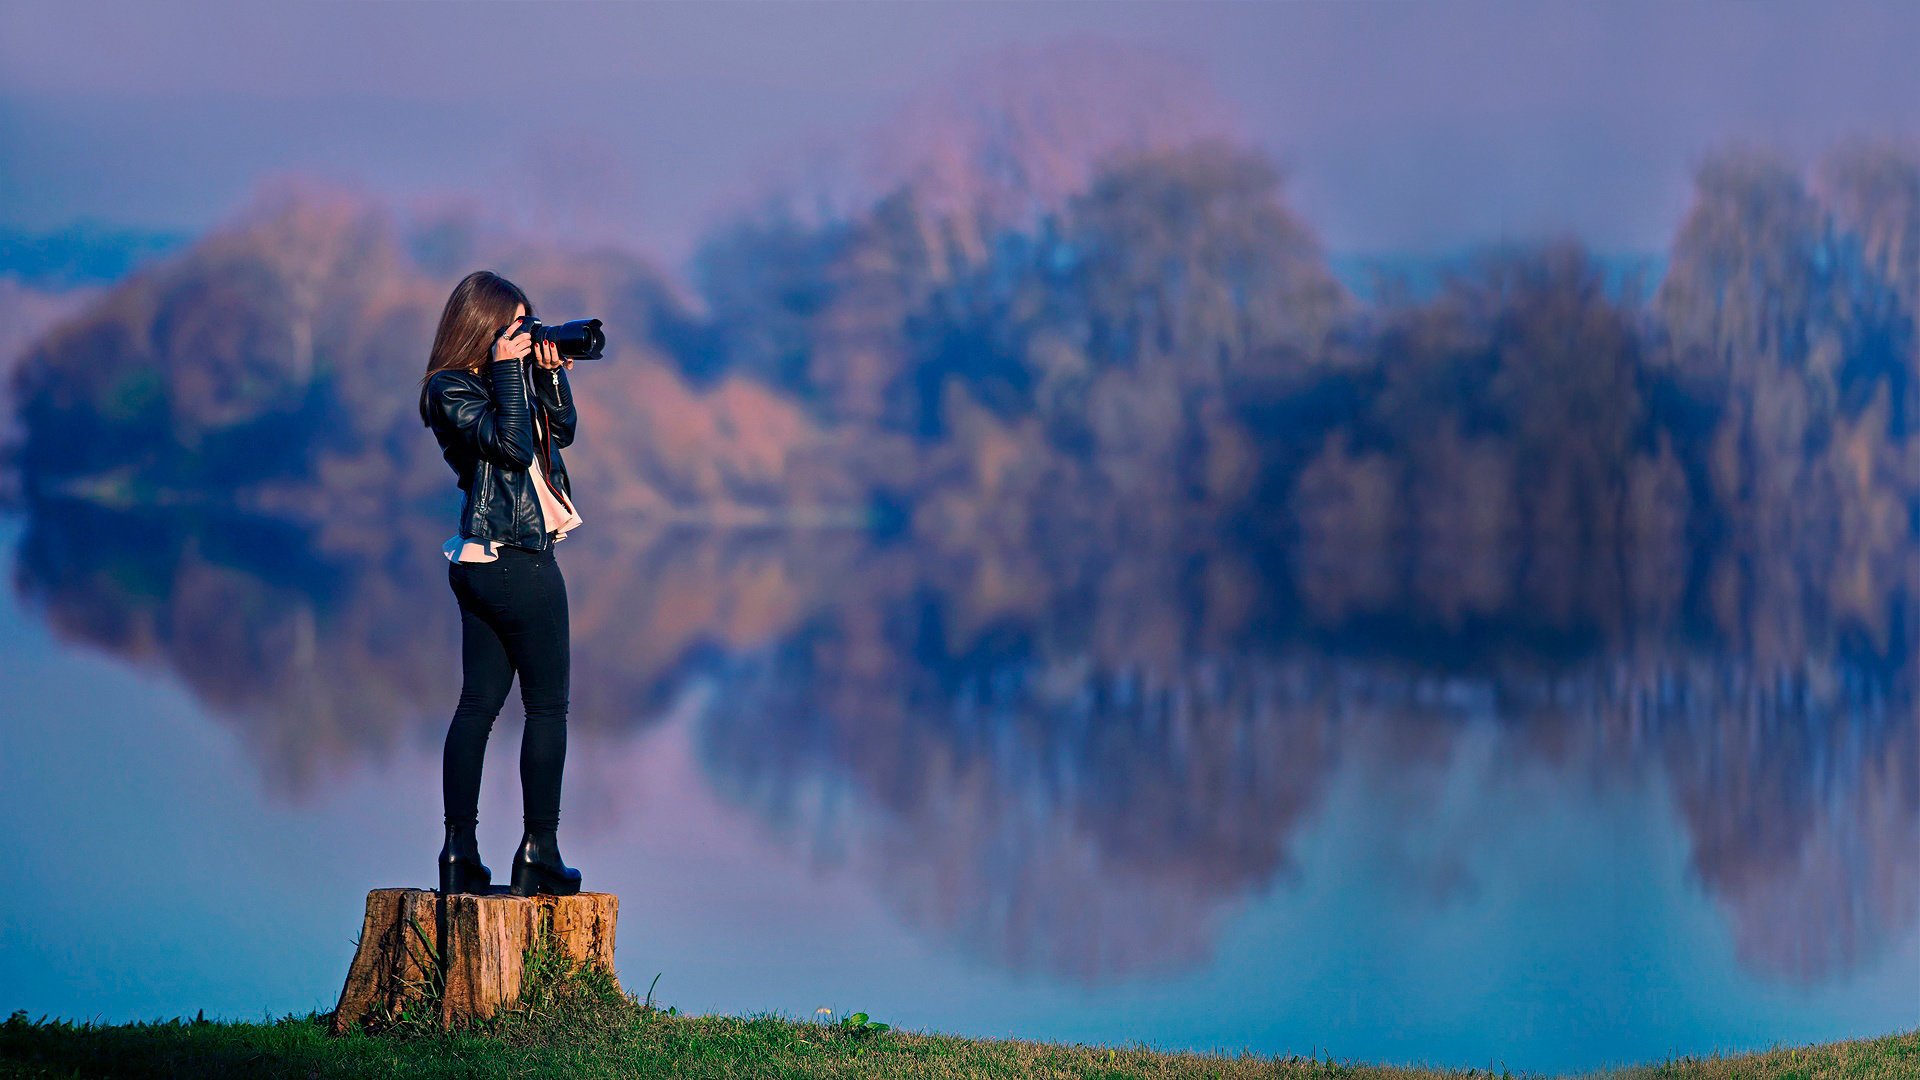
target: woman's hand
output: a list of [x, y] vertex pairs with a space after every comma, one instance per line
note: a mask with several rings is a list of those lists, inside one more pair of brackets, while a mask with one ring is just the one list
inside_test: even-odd
[[556, 368], [564, 365], [570, 371], [574, 361], [570, 358], [562, 359], [558, 353], [556, 345], [550, 341], [545, 341], [534, 347], [535, 363], [544, 368]]
[[491, 360], [517, 359], [527, 355], [531, 347], [531, 336], [518, 329], [523, 316], [512, 321], [492, 343]]

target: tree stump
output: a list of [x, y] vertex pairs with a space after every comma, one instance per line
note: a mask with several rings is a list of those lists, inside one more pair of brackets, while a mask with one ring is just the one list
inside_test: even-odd
[[368, 1020], [389, 1021], [414, 1001], [429, 1009], [443, 1028], [467, 1019], [485, 1019], [520, 997], [524, 953], [548, 932], [565, 957], [613, 975], [618, 898], [612, 893], [584, 892], [571, 896], [516, 897], [505, 891], [442, 897], [437, 891], [411, 888], [386, 888], [369, 891], [361, 937], [329, 1030], [341, 1035]]

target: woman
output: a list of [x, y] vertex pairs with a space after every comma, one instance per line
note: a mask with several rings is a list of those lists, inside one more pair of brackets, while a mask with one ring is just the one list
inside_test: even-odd
[[443, 781], [446, 840], [439, 858], [440, 892], [488, 892], [492, 873], [480, 860], [475, 836], [478, 797], [486, 740], [517, 671], [526, 719], [519, 765], [523, 794], [524, 836], [512, 862], [511, 891], [516, 895], [577, 893], [581, 874], [561, 860], [556, 837], [566, 738], [570, 645], [566, 590], [553, 546], [582, 522], [573, 507], [569, 478], [559, 451], [575, 439], [576, 416], [565, 371], [571, 366], [549, 341], [533, 347], [522, 322], [534, 316], [534, 306], [517, 286], [490, 271], [477, 271], [458, 283], [444, 307], [421, 388], [420, 407], [464, 493], [457, 532], [443, 547], [461, 619], [463, 686], [444, 744]]

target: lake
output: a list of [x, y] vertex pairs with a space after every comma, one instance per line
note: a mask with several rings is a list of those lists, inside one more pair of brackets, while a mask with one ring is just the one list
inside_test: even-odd
[[[1834, 597], [1826, 584], [1697, 553], [1692, 564], [1633, 567], [1593, 595], [1528, 594], [1492, 613], [1403, 604], [1374, 578], [1465, 580], [1491, 571], [1470, 552], [1352, 553], [1352, 565], [1301, 567], [1226, 549], [1152, 553], [942, 552], [849, 530], [699, 532], [620, 525], [604, 514], [558, 548], [573, 607], [574, 685], [560, 841], [589, 888], [619, 894], [621, 983], [688, 1012], [866, 1013], [899, 1027], [974, 1035], [1550, 1070], [1885, 1033], [1920, 1025], [1920, 780], [1916, 780], [1915, 600], [1909, 584]], [[392, 535], [316, 537], [268, 522], [54, 504], [0, 519], [10, 583], [0, 594], [6, 712], [0, 791], [18, 885], [0, 899], [0, 1010], [114, 1021], [193, 1015], [246, 1019], [333, 1007], [371, 887], [432, 887], [441, 834], [440, 745], [458, 690], [458, 626], [435, 520], [400, 522]], [[502, 881], [520, 827], [517, 688], [494, 731], [480, 805], [481, 851]]]

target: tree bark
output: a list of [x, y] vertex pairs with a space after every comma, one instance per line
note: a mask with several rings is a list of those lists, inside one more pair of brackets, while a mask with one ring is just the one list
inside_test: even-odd
[[389, 888], [369, 891], [361, 937], [329, 1029], [337, 1036], [361, 1025], [385, 1026], [412, 1002], [428, 1010], [442, 1027], [491, 1016], [520, 999], [525, 952], [550, 931], [559, 951], [572, 960], [613, 974], [618, 900], [615, 894], [588, 892], [566, 897], [540, 896], [522, 898], [506, 893], [441, 895], [429, 889]]

